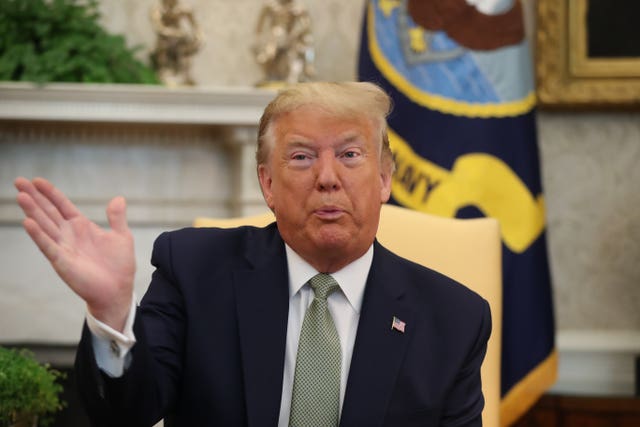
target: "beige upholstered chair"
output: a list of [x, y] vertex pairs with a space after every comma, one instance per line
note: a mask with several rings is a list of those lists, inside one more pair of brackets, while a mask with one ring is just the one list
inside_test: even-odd
[[[483, 414], [483, 423], [485, 427], [498, 427], [500, 408], [500, 367], [502, 316], [501, 249], [498, 221], [486, 218], [466, 220], [444, 218], [430, 215], [391, 205], [383, 205], [377, 239], [389, 249], [406, 258], [443, 273], [468, 286], [489, 301], [491, 307], [493, 327], [486, 358], [482, 368], [483, 390], [486, 402]], [[197, 218], [193, 224], [197, 227], [233, 227], [243, 225], [265, 226], [274, 220], [273, 214], [269, 212], [264, 214], [250, 217], [227, 219]]]

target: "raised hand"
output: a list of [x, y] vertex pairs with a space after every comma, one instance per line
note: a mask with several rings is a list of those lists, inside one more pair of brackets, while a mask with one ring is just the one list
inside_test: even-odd
[[135, 269], [135, 262], [133, 238], [126, 221], [126, 205], [124, 197], [116, 197], [109, 202], [107, 209], [107, 216], [111, 229], [106, 231], [81, 214], [76, 207], [64, 194], [45, 179], [36, 178], [31, 181], [24, 178], [17, 178], [14, 186], [19, 190], [17, 201], [27, 217], [23, 221], [24, 228], [61, 278], [70, 288], [86, 302], [88, 309], [93, 316], [115, 329], [121, 331], [131, 306]]

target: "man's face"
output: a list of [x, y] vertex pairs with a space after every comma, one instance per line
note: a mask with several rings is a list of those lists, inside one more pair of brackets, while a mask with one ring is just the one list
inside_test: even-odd
[[390, 195], [390, 174], [381, 169], [379, 133], [371, 121], [365, 117], [339, 118], [316, 106], [302, 106], [277, 118], [273, 131], [275, 141], [266, 164], [260, 165], [258, 170], [260, 182], [267, 204], [275, 213], [279, 230], [285, 242], [317, 269], [322, 272], [336, 271], [364, 254], [374, 240], [378, 225], [381, 204], [387, 201]]

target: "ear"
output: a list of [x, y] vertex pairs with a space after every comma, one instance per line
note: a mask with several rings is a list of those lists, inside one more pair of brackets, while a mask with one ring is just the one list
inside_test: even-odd
[[381, 199], [381, 204], [385, 203], [389, 200], [391, 193], [391, 187], [392, 175], [390, 171], [381, 171], [380, 177], [381, 181], [380, 195]]
[[272, 211], [274, 208], [273, 204], [272, 181], [271, 172], [269, 167], [264, 164], [258, 165], [258, 175], [260, 186], [262, 191], [263, 197], [268, 206]]

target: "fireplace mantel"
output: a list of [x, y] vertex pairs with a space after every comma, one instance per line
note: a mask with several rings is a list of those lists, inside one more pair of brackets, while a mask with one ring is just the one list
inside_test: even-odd
[[[99, 151], [107, 160], [125, 144], [165, 147], [172, 146], [181, 156], [180, 147], [209, 146], [201, 149], [209, 153], [211, 164], [216, 164], [215, 183], [226, 188], [212, 188], [186, 200], [154, 191], [154, 197], [132, 196], [130, 218], [137, 223], [186, 224], [196, 213], [207, 213], [224, 216], [249, 214], [266, 209], [255, 178], [255, 145], [258, 123], [264, 108], [275, 95], [275, 90], [247, 87], [192, 87], [171, 89], [163, 86], [143, 85], [57, 83], [42, 85], [18, 82], [0, 82], [0, 148], [10, 154], [15, 144], [35, 147], [48, 144], [47, 156], [53, 156], [71, 146], [86, 145], [87, 152], [97, 145], [111, 147], [110, 151]], [[102, 206], [108, 199], [104, 197], [94, 200], [93, 195], [100, 192], [94, 189], [90, 198], [80, 188], [74, 199], [92, 219], [103, 219]], [[11, 194], [0, 194], [0, 222], [16, 223], [21, 216]], [[32, 161], [20, 156], [18, 174], [31, 169], [36, 174], [47, 173], [39, 154]], [[199, 166], [176, 159], [164, 159], [168, 174]], [[152, 167], [153, 149], [148, 149], [139, 168]], [[110, 169], [101, 162], [95, 170], [110, 173]], [[96, 161], [96, 152], [84, 159], [85, 164]], [[210, 171], [203, 171], [202, 180], [213, 179]], [[185, 185], [191, 189], [195, 186], [193, 179]], [[76, 167], [68, 164], [69, 171]], [[65, 173], [62, 184], [68, 179]]]
[[273, 90], [245, 87], [169, 88], [149, 85], [83, 84], [57, 83], [40, 86], [30, 83], [5, 83], [0, 83], [0, 120], [63, 121], [84, 122], [189, 124], [235, 126], [256, 126], [265, 106], [276, 95]]

